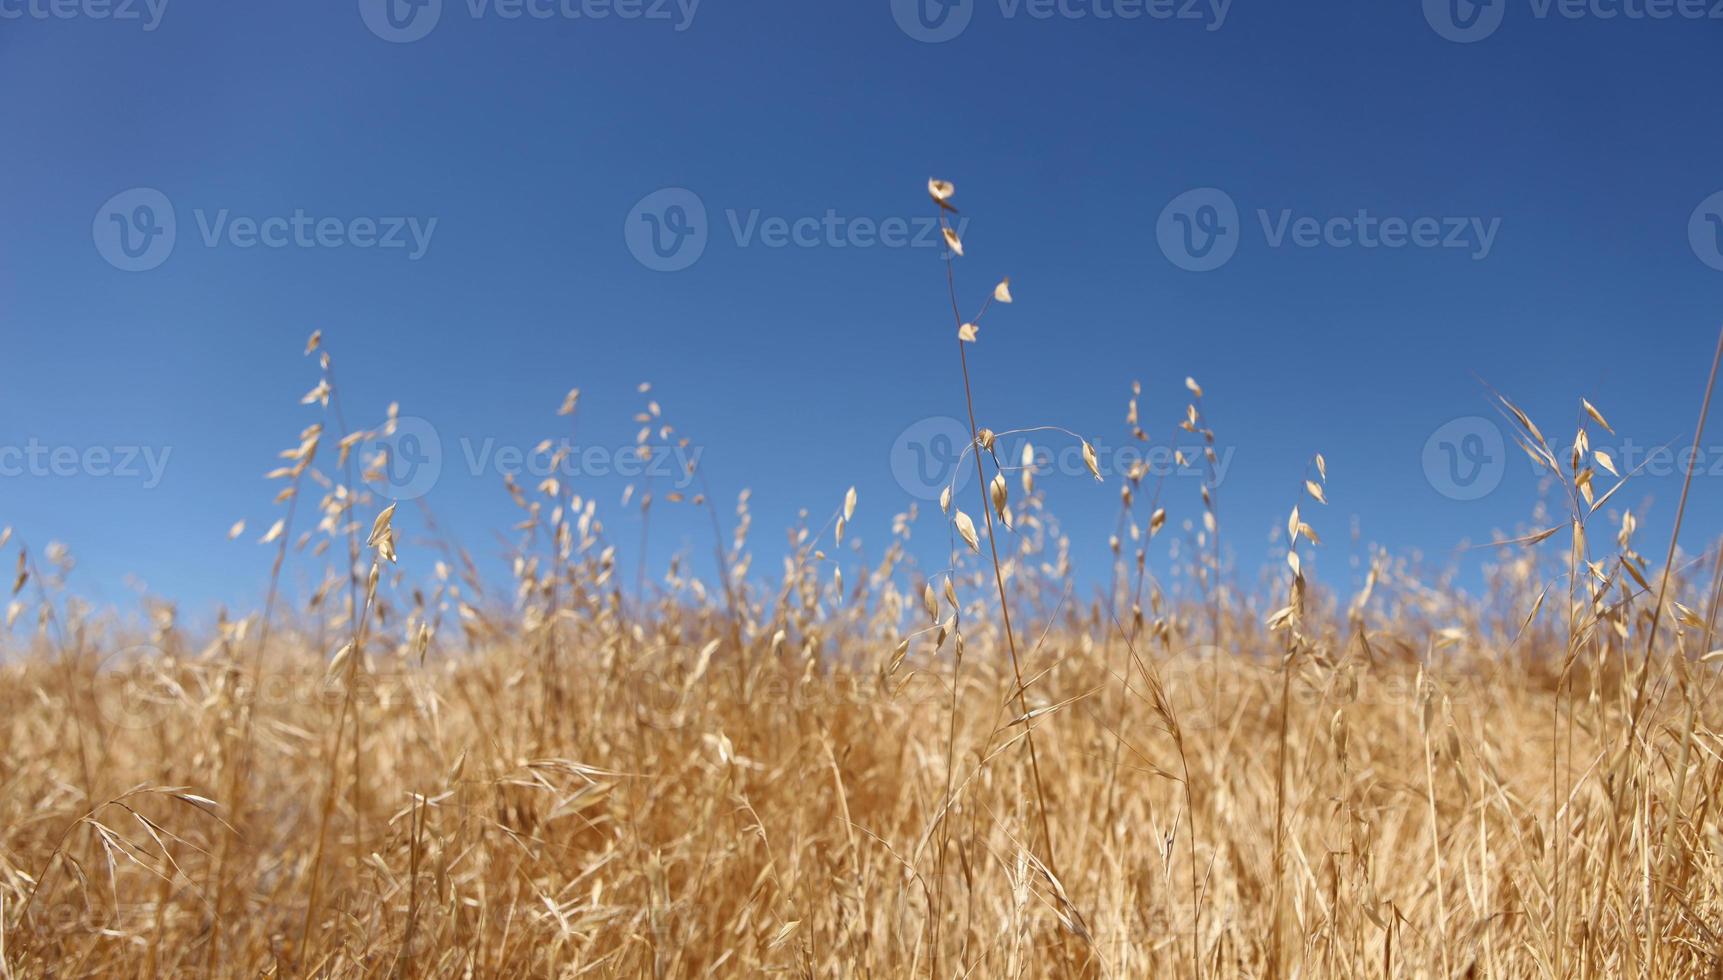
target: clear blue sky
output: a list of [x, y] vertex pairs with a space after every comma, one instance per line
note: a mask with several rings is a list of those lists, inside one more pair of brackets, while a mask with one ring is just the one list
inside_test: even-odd
[[[1510, 457], [1500, 489], [1477, 500], [1450, 500], [1427, 474], [1425, 444], [1450, 419], [1490, 414], [1478, 376], [1520, 401], [1552, 436], [1570, 434], [1582, 393], [1640, 446], [1688, 440], [1723, 305], [1710, 196], [1723, 189], [1722, 22], [1679, 16], [1705, 6], [1651, 3], [1666, 19], [1602, 15], [1645, 10], [1646, 0], [1577, 9], [1532, 0], [1292, 2], [1195, 2], [975, 0], [945, 11], [882, 0], [707, 0], [694, 6], [539, 4], [540, 19], [491, 0], [442, 0], [441, 9], [361, 3], [124, 3], [137, 19], [96, 18], [105, 0], [0, 0], [0, 443], [24, 471], [0, 478], [0, 519], [36, 546], [61, 539], [80, 557], [79, 589], [121, 603], [128, 572], [192, 607], [256, 601], [269, 558], [254, 540], [275, 516], [262, 475], [312, 415], [296, 401], [317, 379], [301, 348], [312, 328], [325, 332], [354, 422], [379, 420], [389, 402], [433, 423], [445, 449], [430, 503], [482, 557], [515, 516], [494, 473], [471, 475], [462, 445], [530, 446], [563, 430], [554, 413], [568, 387], [582, 387], [581, 444], [627, 446], [643, 380], [694, 440], [725, 511], [740, 487], [754, 488], [756, 570], [775, 577], [785, 527], [805, 505], [820, 523], [853, 482], [863, 502], [854, 527], [875, 553], [908, 497], [892, 467], [894, 440], [920, 419], [963, 412], [939, 250], [879, 244], [887, 222], [928, 216], [927, 177], [952, 179], [968, 224], [959, 275], [969, 305], [1008, 273], [1018, 302], [989, 314], [972, 355], [982, 422], [996, 429], [1056, 423], [1117, 447], [1129, 382], [1143, 380], [1142, 421], [1159, 446], [1176, 440], [1186, 374], [1198, 377], [1230, 465], [1219, 499], [1241, 568], [1262, 563], [1314, 451], [1328, 456], [1331, 505], [1312, 521], [1331, 543], [1316, 561], [1343, 582], [1353, 516], [1364, 540], [1435, 555], [1526, 519], [1537, 488], [1522, 460]], [[1086, 567], [1102, 572], [1117, 492], [1075, 478], [1043, 479]], [[116, 236], [165, 229], [135, 212], [137, 188], [158, 190], [171, 206], [173, 249], [152, 268], [129, 272]], [[1217, 200], [1237, 208], [1230, 261], [1191, 272], [1164, 248], [1227, 219]], [[88, 449], [172, 448], [160, 478], [92, 475]], [[649, 268], [651, 220], [663, 235], [700, 223], [705, 251], [680, 272]], [[683, 546], [708, 554], [705, 524], [682, 514], [655, 527], [654, 561]], [[590, 483], [625, 556], [638, 531], [614, 477]], [[1720, 529], [1722, 465], [1696, 487], [1694, 541]], [[1644, 479], [1617, 500], [1671, 515], [1678, 478]], [[1460, 220], [1455, 248], [1410, 243], [1417, 219]], [[418, 220], [422, 246], [357, 248], [407, 216]], [[252, 246], [245, 221], [299, 216], [306, 228]], [[770, 218], [821, 220], [796, 243], [771, 248]], [[1173, 522], [1198, 515], [1195, 480], [1169, 481]], [[20, 455], [30, 446], [77, 450], [76, 476]], [[664, 187], [693, 191], [704, 218], [648, 201]], [[1398, 218], [1400, 248], [1358, 246]], [[1668, 524], [1652, 518], [1641, 546], [1655, 554]], [[1312, 239], [1289, 224], [1305, 217], [1330, 230]], [[252, 527], [241, 544], [224, 535], [242, 516]]]

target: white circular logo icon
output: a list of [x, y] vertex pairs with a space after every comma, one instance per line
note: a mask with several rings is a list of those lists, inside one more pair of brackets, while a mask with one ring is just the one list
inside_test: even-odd
[[379, 495], [397, 501], [418, 499], [429, 493], [439, 480], [442, 466], [442, 447], [440, 437], [434, 426], [425, 419], [416, 417], [400, 417], [395, 420], [392, 432], [381, 433], [364, 443], [358, 458], [363, 471], [364, 482]]
[[924, 43], [939, 43], [951, 40], [964, 32], [973, 16], [974, 0], [891, 0], [892, 14], [900, 29], [911, 38]]
[[1454, 43], [1472, 43], [1486, 39], [1499, 28], [1504, 18], [1508, 0], [1423, 0], [1424, 17], [1438, 35]]
[[1499, 427], [1488, 419], [1480, 417], [1464, 417], [1446, 423], [1429, 437], [1422, 451], [1422, 466], [1429, 484], [1444, 496], [1457, 501], [1473, 501], [1488, 495], [1500, 485], [1506, 470], [1505, 442]]
[[392, 43], [410, 43], [424, 38], [437, 26], [442, 12], [443, 0], [359, 0], [360, 14], [365, 24], [375, 36]]
[[93, 240], [98, 251], [108, 263], [123, 271], [136, 272], [152, 270], [164, 263], [173, 250], [176, 236], [176, 219], [172, 204], [162, 192], [151, 188], [137, 188], [114, 195], [98, 210], [92, 225]]
[[624, 236], [629, 250], [642, 265], [655, 271], [674, 272], [689, 268], [701, 257], [708, 243], [709, 229], [706, 209], [699, 195], [685, 188], [665, 188], [648, 195], [635, 205], [626, 218]]
[[901, 432], [892, 446], [890, 459], [891, 469], [898, 485], [918, 500], [937, 500], [949, 486], [955, 495], [974, 474], [972, 460], [965, 460], [964, 452], [971, 442], [970, 430], [955, 418], [940, 416], [920, 420]]
[[131, 646], [102, 657], [101, 665], [110, 680], [117, 682], [104, 685], [95, 694], [95, 707], [105, 721], [117, 729], [129, 731], [149, 730], [164, 722], [170, 715], [185, 708], [191, 697], [174, 676], [160, 649], [150, 646]]
[[679, 646], [665, 646], [644, 650], [632, 657], [625, 681], [627, 691], [632, 697], [636, 720], [647, 727], [661, 731], [676, 731], [690, 724], [687, 679], [698, 668], [699, 651]]
[[1159, 217], [1156, 230], [1158, 244], [1164, 255], [1176, 266], [1187, 271], [1205, 272], [1220, 268], [1232, 259], [1238, 248], [1242, 230], [1237, 206], [1231, 196], [1217, 188], [1200, 188], [1180, 194], [1168, 204]]
[[1690, 217], [1688, 227], [1689, 242], [1697, 257], [1706, 265], [1723, 272], [1723, 190], [1708, 197], [1698, 205]]

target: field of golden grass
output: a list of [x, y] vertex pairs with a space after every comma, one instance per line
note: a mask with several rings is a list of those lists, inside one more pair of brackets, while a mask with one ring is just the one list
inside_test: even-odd
[[[1141, 471], [1122, 475], [1110, 586], [1088, 596], [1071, 585], [1070, 551], [1029, 467], [995, 454], [1003, 436], [975, 423], [968, 348], [989, 338], [962, 315], [952, 257], [953, 332], [978, 478], [958, 500], [872, 517], [853, 492], [794, 529], [781, 579], [751, 571], [748, 506], [635, 495], [633, 508], [691, 507], [711, 514], [715, 570], [705, 582], [676, 567], [630, 584], [592, 501], [560, 482], [507, 487], [521, 511], [513, 581], [499, 589], [439, 533], [397, 534], [395, 507], [366, 490], [363, 432], [345, 430], [328, 350], [313, 336], [312, 424], [283, 455], [263, 609], [191, 632], [160, 602], [148, 630], [128, 629], [65, 593], [63, 552], [0, 541], [17, 554], [0, 697], [0, 941], [7, 976], [796, 977], [1650, 977], [1723, 976], [1723, 848], [1716, 628], [1723, 558], [1637, 542], [1635, 517], [1610, 499], [1626, 475], [1587, 441], [1610, 424], [1591, 402], [1578, 403], [1579, 437], [1552, 441], [1505, 397], [1500, 410], [1569, 512], [1490, 549], [1484, 598], [1379, 553], [1345, 594], [1305, 575], [1326, 528], [1329, 458], [1289, 478], [1284, 565], [1252, 591], [1223, 559], [1215, 486], [1176, 499]], [[323, 587], [289, 603], [280, 580], [287, 560], [325, 562]], [[1179, 425], [1212, 448], [1201, 387], [1191, 381]], [[951, 566], [928, 570], [910, 559], [912, 534], [950, 546]], [[642, 413], [642, 446], [681, 439], [653, 401]], [[865, 559], [844, 545], [852, 523], [892, 529]], [[1171, 553], [1187, 589], [1170, 590], [1154, 559]], [[1126, 429], [1144, 425], [1132, 392]]]

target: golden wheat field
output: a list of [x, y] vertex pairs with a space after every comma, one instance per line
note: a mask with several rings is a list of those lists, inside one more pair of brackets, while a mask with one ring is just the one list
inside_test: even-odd
[[[968, 490], [920, 510], [847, 497], [812, 505], [779, 575], [754, 568], [748, 500], [634, 498], [626, 507], [690, 507], [711, 517], [714, 574], [657, 568], [658, 588], [633, 588], [594, 501], [559, 481], [505, 487], [519, 509], [512, 582], [489, 582], [453, 543], [396, 534], [396, 505], [367, 490], [363, 432], [342, 426], [333, 337], [307, 344], [306, 430], [285, 434], [260, 577], [264, 605], [192, 631], [161, 601], [142, 631], [67, 594], [64, 552], [0, 535], [15, 562], [0, 700], [0, 939], [7, 976], [534, 977], [1706, 977], [1723, 975], [1723, 747], [1717, 626], [1723, 553], [1639, 540], [1631, 511], [1612, 520], [1611, 497], [1635, 476], [1587, 446], [1608, 428], [1609, 392], [1574, 393], [1581, 428], [1571, 450], [1500, 395], [1497, 407], [1566, 509], [1491, 546], [1482, 598], [1387, 553], [1375, 554], [1361, 590], [1334, 591], [1304, 566], [1335, 527], [1325, 511], [1333, 446], [1287, 486], [1284, 563], [1251, 587], [1221, 565], [1224, 513], [1208, 486], [1176, 497], [1137, 471], [1113, 480], [1119, 514], [1108, 586], [1095, 598], [1071, 587], [1070, 549], [1028, 463], [1002, 456], [969, 350], [994, 338], [961, 310], [1012, 302], [1010, 283], [963, 276], [962, 241], [946, 226], [953, 321], [938, 332], [970, 430]], [[1213, 447], [1201, 386], [1191, 380], [1168, 423]], [[287, 601], [281, 569], [290, 557], [326, 567], [314, 596]], [[904, 561], [912, 535], [950, 545], [950, 567], [930, 570]], [[852, 524], [886, 536], [865, 565], [837, 558]], [[642, 414], [642, 445], [672, 445], [681, 435], [651, 406]], [[1196, 588], [1174, 596], [1154, 569], [1169, 552]], [[1127, 436], [1150, 424], [1135, 391], [1120, 394]], [[936, 180], [928, 188], [944, 215], [954, 189]]]

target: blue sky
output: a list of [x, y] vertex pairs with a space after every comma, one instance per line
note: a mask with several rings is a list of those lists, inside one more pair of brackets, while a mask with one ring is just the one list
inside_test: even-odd
[[[426, 501], [483, 557], [514, 517], [489, 454], [565, 432], [554, 412], [570, 386], [584, 389], [578, 443], [604, 453], [632, 443], [641, 380], [694, 442], [719, 500], [752, 487], [758, 569], [775, 575], [785, 528], [805, 506], [818, 525], [854, 483], [863, 502], [854, 527], [875, 555], [905, 491], [905, 430], [964, 409], [939, 250], [923, 239], [929, 175], [954, 181], [966, 225], [959, 285], [971, 307], [1007, 274], [1018, 302], [989, 314], [972, 355], [982, 425], [1061, 425], [1117, 448], [1133, 378], [1153, 445], [1178, 445], [1186, 375], [1199, 379], [1229, 467], [1218, 497], [1240, 567], [1262, 563], [1315, 451], [1328, 457], [1331, 505], [1311, 520], [1330, 542], [1315, 561], [1345, 583], [1353, 519], [1361, 539], [1446, 560], [1454, 544], [1526, 520], [1538, 491], [1528, 466], [1452, 420], [1491, 415], [1480, 378], [1512, 396], [1553, 435], [1571, 433], [1584, 394], [1639, 448], [1689, 440], [1723, 305], [1723, 216], [1718, 46], [1723, 27], [1702, 4], [1655, 0], [1270, 3], [983, 0], [917, 12], [907, 0], [508, 3], [455, 0], [418, 8], [341, 0], [328, 4], [0, 0], [0, 350], [0, 520], [36, 546], [60, 539], [79, 556], [78, 588], [123, 603], [128, 572], [192, 607], [256, 601], [269, 560], [254, 538], [274, 518], [263, 474], [313, 415], [296, 401], [317, 380], [304, 337], [323, 330], [354, 423], [377, 422], [392, 400], [438, 434], [442, 467]], [[1118, 497], [1075, 476], [1042, 479], [1085, 567], [1100, 575]], [[1650, 508], [1641, 547], [1659, 553], [1680, 478], [1637, 480], [1617, 501]], [[702, 519], [661, 512], [651, 558], [710, 550]], [[1501, 469], [1500, 487], [1472, 501], [1443, 494], [1443, 472], [1482, 461]], [[618, 540], [632, 543], [638, 528], [612, 475], [588, 482]], [[1696, 482], [1694, 542], [1719, 529], [1722, 465]], [[1167, 481], [1172, 522], [1199, 515], [1196, 480]], [[662, 245], [701, 249], [654, 260], [653, 221]], [[937, 553], [943, 539], [930, 520], [919, 538]], [[241, 517], [253, 528], [239, 544], [224, 534]]]

